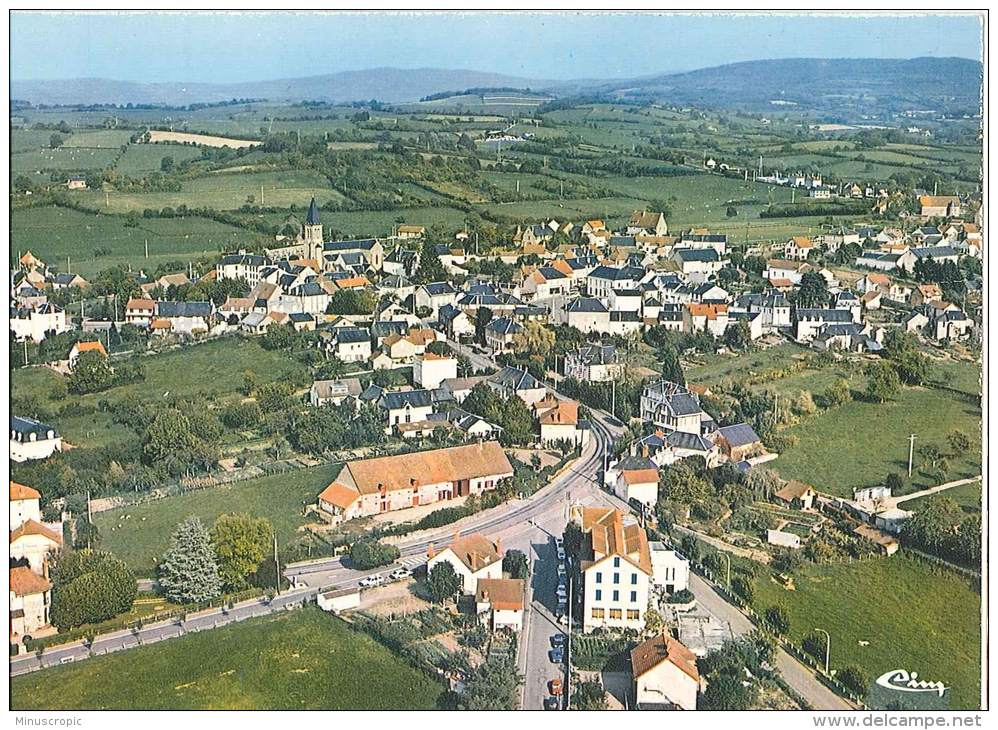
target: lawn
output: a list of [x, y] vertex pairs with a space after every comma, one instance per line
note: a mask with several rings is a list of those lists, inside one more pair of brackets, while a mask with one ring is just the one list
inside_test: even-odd
[[919, 445], [934, 444], [947, 454], [950, 450], [946, 438], [953, 430], [961, 430], [970, 437], [972, 446], [966, 453], [950, 458], [944, 482], [981, 474], [981, 408], [972, 398], [950, 391], [933, 388], [905, 388], [895, 400], [882, 404], [856, 400], [810, 417], [787, 431], [799, 437], [798, 443], [781, 454], [771, 465], [785, 478], [795, 478], [812, 484], [820, 491], [850, 497], [854, 488], [882, 483], [888, 472], [906, 473], [909, 434], [916, 434], [916, 451], [910, 492], [934, 485], [939, 482], [920, 472], [921, 457], [916, 453]]
[[980, 675], [981, 660], [980, 627], [981, 596], [966, 581], [954, 573], [929, 567], [921, 561], [901, 555], [845, 564], [818, 566], [809, 564], [795, 574], [795, 591], [788, 591], [771, 579], [767, 571], [755, 580], [755, 608], [760, 611], [772, 605], [783, 605], [790, 615], [791, 637], [798, 642], [816, 627], [827, 630], [831, 636], [831, 668], [836, 669], [852, 663], [862, 667], [871, 682], [886, 671], [903, 668], [928, 680], [939, 680], [951, 687], [950, 708], [975, 709], [980, 707]]
[[[136, 227], [126, 227], [124, 217], [85, 213], [55, 206], [15, 209], [11, 213], [10, 249], [12, 262], [19, 253], [29, 250], [51, 265], [64, 271], [69, 256], [73, 272], [88, 277], [102, 270], [121, 265], [150, 269], [163, 262], [188, 259], [195, 256], [210, 255], [247, 246], [259, 239], [259, 235], [247, 230], [200, 218], [140, 219]], [[146, 240], [149, 247], [150, 258], [144, 258]], [[94, 255], [98, 249], [109, 252]]]
[[939, 493], [921, 497], [901, 503], [903, 509], [915, 511], [932, 501], [945, 498], [953, 500], [967, 512], [982, 512], [982, 485], [979, 481], [972, 483], [952, 488]]
[[313, 607], [244, 622], [198, 634], [14, 678], [11, 687], [11, 707], [18, 710], [86, 710], [91, 709], [200, 710], [348, 710], [435, 709], [443, 687], [364, 634], [352, 630], [344, 622]]
[[252, 479], [170, 497], [140, 505], [107, 511], [94, 516], [102, 538], [102, 546], [127, 562], [139, 575], [152, 575], [160, 557], [169, 544], [170, 537], [177, 524], [192, 515], [198, 516], [208, 528], [220, 514], [238, 512], [267, 518], [276, 529], [279, 543], [285, 543], [294, 537], [298, 528], [306, 522], [302, 513], [304, 504], [314, 502], [319, 492], [329, 484], [340, 465], [325, 465], [318, 467]]

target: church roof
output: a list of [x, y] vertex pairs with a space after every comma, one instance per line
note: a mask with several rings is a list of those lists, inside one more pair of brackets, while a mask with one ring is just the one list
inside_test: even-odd
[[314, 196], [311, 200], [307, 213], [305, 221], [307, 225], [320, 225], [319, 209]]

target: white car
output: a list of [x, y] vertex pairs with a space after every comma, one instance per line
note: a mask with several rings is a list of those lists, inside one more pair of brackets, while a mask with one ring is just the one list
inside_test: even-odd
[[560, 561], [564, 561], [566, 558], [566, 552], [563, 546], [559, 546], [557, 549], [557, 556]]
[[412, 575], [412, 571], [406, 567], [400, 567], [392, 572], [390, 575], [393, 580], [401, 580], [409, 577]]
[[556, 594], [560, 600], [567, 600], [567, 588], [563, 585], [559, 585], [556, 591]]
[[556, 537], [555, 540], [556, 546], [559, 548], [563, 548], [564, 544], [564, 540], [560, 537]]
[[362, 587], [373, 587], [381, 585], [385, 582], [385, 577], [381, 574], [377, 574], [369, 576], [362, 579], [359, 584]]
[[566, 569], [563, 563], [559, 563], [557, 566], [557, 572], [560, 578], [566, 574]]

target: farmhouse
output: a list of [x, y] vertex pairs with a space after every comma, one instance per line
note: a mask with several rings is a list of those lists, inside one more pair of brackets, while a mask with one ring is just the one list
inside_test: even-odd
[[27, 566], [9, 568], [9, 625], [11, 640], [16, 641], [30, 636], [36, 631], [48, 625], [51, 599], [51, 584], [48, 579], [34, 572]]
[[441, 449], [348, 462], [332, 484], [319, 497], [319, 508], [339, 521], [448, 500], [494, 489], [501, 481], [513, 477], [513, 468], [499, 444], [495, 440]]
[[639, 709], [661, 709], [696, 710], [697, 697], [700, 687], [700, 678], [697, 667], [695, 654], [678, 640], [664, 634], [660, 634], [647, 640], [633, 649], [630, 654], [632, 675], [635, 685], [635, 698]]
[[809, 510], [813, 508], [817, 495], [816, 491], [809, 485], [796, 480], [791, 480], [783, 487], [772, 495], [776, 501], [788, 507], [804, 510]]
[[520, 631], [523, 625], [523, 620], [525, 597], [525, 581], [521, 579], [481, 578], [477, 580], [476, 601], [476, 612], [482, 621], [486, 622], [493, 631], [504, 628]]
[[659, 476], [657, 465], [649, 458], [636, 456], [626, 456], [614, 467], [618, 474], [614, 487], [614, 493], [621, 499], [628, 502], [633, 499], [650, 509], [654, 507], [657, 501]]
[[491, 541], [479, 532], [462, 537], [456, 536], [451, 544], [437, 554], [432, 543], [428, 551], [427, 574], [438, 564], [444, 562], [451, 564], [455, 572], [461, 579], [461, 591], [466, 595], [477, 595], [479, 581], [485, 579], [502, 579], [502, 552], [501, 541]]
[[309, 392], [309, 402], [314, 408], [328, 405], [340, 406], [347, 398], [358, 398], [362, 391], [360, 381], [356, 378], [348, 378], [339, 380], [322, 380], [314, 381]]

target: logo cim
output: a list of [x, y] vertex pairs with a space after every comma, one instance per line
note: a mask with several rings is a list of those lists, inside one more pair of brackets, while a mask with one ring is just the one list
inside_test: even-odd
[[916, 693], [936, 692], [941, 698], [948, 688], [941, 682], [931, 682], [919, 680], [917, 672], [908, 673], [905, 669], [887, 671], [875, 680], [877, 685], [889, 689], [903, 692]]

